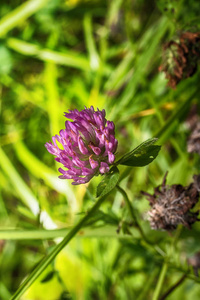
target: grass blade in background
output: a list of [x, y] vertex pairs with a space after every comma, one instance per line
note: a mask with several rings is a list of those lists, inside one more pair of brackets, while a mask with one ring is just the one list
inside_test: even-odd
[[[147, 193], [158, 192], [158, 185], [162, 185], [164, 174], [168, 171], [166, 187], [177, 184], [187, 187], [192, 183], [192, 176], [199, 173], [199, 153], [187, 153], [187, 145], [193, 130], [187, 120], [193, 111], [193, 126], [199, 124], [194, 114], [199, 114], [199, 66], [191, 77], [180, 82], [175, 90], [170, 90], [164, 73], [158, 71], [163, 55], [163, 45], [173, 40], [177, 43], [182, 32], [200, 30], [199, 16], [200, 8], [198, 1], [188, 0], [176, 1], [104, 0], [89, 1], [85, 0], [18, 0], [14, 1], [1, 1], [0, 35], [1, 39], [0, 94], [2, 100], [1, 121], [2, 146], [0, 182], [2, 191], [0, 199], [0, 295], [1, 299], [45, 300], [72, 299], [131, 299], [146, 300], [163, 298], [184, 275], [187, 279], [170, 294], [170, 300], [181, 300], [185, 298], [199, 300], [199, 280], [188, 261], [197, 259], [200, 248], [200, 223], [196, 222], [190, 229], [178, 228], [172, 232], [153, 230], [147, 216], [151, 208], [147, 199], [141, 195], [141, 190]], [[97, 189], [100, 194], [106, 193], [106, 200], [90, 220], [75, 225], [79, 219], [87, 217], [91, 206], [96, 203], [95, 193], [102, 176], [95, 177], [87, 184], [76, 186], [71, 185], [71, 180], [58, 179], [58, 165], [43, 146], [65, 126], [63, 112], [76, 109], [80, 110], [91, 105], [105, 110], [107, 119], [115, 122], [115, 135], [118, 142], [116, 161], [129, 152], [123, 159], [124, 165], [118, 164], [119, 173], [115, 171], [113, 183], [108, 173]], [[162, 149], [154, 162], [143, 168], [126, 167], [126, 164], [138, 164], [137, 157], [130, 151], [142, 142], [154, 137], [159, 138], [158, 144], [162, 145]], [[187, 44], [186, 61], [192, 52], [192, 59], [199, 43]], [[173, 68], [173, 61], [170, 55], [165, 62]], [[144, 161], [144, 151], [140, 151], [140, 166]], [[167, 272], [161, 272], [163, 264], [167, 264]], [[199, 210], [199, 203], [193, 209]], [[119, 182], [112, 192], [108, 192]], [[79, 231], [80, 224], [84, 227]]]
[[78, 204], [70, 182], [63, 181], [59, 179], [57, 174], [52, 170], [45, 165], [37, 158], [33, 155], [23, 143], [24, 142], [17, 142], [15, 145], [16, 152], [19, 158], [19, 159], [24, 165], [32, 174], [38, 178], [41, 178], [49, 185], [54, 189], [60, 193], [64, 194], [69, 202], [70, 207], [72, 211], [76, 212], [78, 208]]
[[54, 248], [50, 254], [49, 254], [45, 257], [41, 261], [36, 267], [33, 271], [23, 282], [19, 288], [16, 292], [12, 297], [11, 300], [21, 299], [18, 297], [21, 297], [28, 288], [38, 277], [46, 268], [57, 255], [70, 241], [84, 225], [90, 219], [100, 206], [105, 199], [106, 198], [102, 197], [98, 199], [94, 205], [85, 216], [79, 221], [77, 225], [72, 228], [71, 230], [60, 243], [56, 246]]
[[10, 38], [7, 40], [7, 44], [9, 48], [27, 56], [32, 56], [43, 61], [56, 63], [57, 64], [63, 65], [80, 69], [86, 71], [90, 70], [90, 64], [87, 58], [72, 51], [66, 50], [66, 51], [62, 53], [55, 51], [47, 49], [41, 49], [39, 46], [29, 43], [14, 38]]
[[39, 10], [46, 5], [49, 0], [31, 0], [27, 1], [20, 6], [15, 9], [1, 19], [0, 24], [0, 37], [4, 36], [6, 33], [12, 29], [17, 26], [22, 22], [35, 13]]
[[11, 162], [2, 149], [0, 149], [0, 160], [2, 168], [4, 172], [9, 178], [13, 186], [23, 202], [26, 206], [28, 206], [32, 213], [36, 216], [38, 215], [39, 211], [39, 204], [37, 200], [32, 192], [20, 176], [14, 167]]

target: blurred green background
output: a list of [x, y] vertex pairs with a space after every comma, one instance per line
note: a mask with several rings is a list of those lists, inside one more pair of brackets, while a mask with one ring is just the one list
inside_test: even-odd
[[[151, 230], [145, 216], [149, 208], [147, 200], [139, 194], [141, 190], [152, 192], [154, 187], [161, 184], [165, 171], [169, 171], [167, 183], [189, 185], [193, 175], [200, 170], [199, 154], [187, 154], [187, 142], [189, 131], [185, 122], [188, 112], [193, 104], [199, 105], [199, 92], [200, 72], [179, 84], [176, 90], [172, 90], [166, 86], [167, 82], [163, 73], [157, 72], [162, 56], [162, 44], [171, 39], [182, 30], [200, 31], [200, 7], [198, 1], [190, 1], [98, 0], [51, 0], [7, 1], [3, 0], [0, 4], [1, 11], [0, 32], [0, 87], [1, 109], [1, 148], [0, 159], [1, 165], [0, 182], [1, 186], [0, 213], [0, 299], [8, 300], [17, 289], [21, 281], [34, 267], [37, 263], [59, 240], [56, 231], [48, 235], [44, 229], [63, 229], [63, 235], [92, 204], [95, 200], [95, 188], [100, 179], [95, 177], [88, 185], [72, 186], [70, 181], [58, 179], [58, 166], [43, 145], [47, 142], [64, 127], [65, 119], [63, 115], [69, 109], [81, 109], [92, 105], [97, 108], [106, 110], [107, 119], [114, 121], [116, 128], [116, 137], [119, 142], [118, 153], [119, 157], [148, 138], [157, 137], [163, 147], [157, 159], [147, 167], [129, 169], [121, 183], [126, 190], [148, 236], [163, 239], [158, 248], [149, 247], [134, 230], [132, 236], [127, 234], [126, 227], [123, 235], [123, 225], [129, 216], [123, 205], [123, 198], [115, 189], [92, 222], [57, 257], [54, 261], [23, 296], [21, 300], [108, 299], [151, 299], [157, 282], [164, 258], [171, 244], [172, 236], [165, 232], [156, 232]], [[188, 270], [187, 259], [200, 249], [200, 225], [195, 223], [192, 230], [182, 230], [169, 264], [163, 287], [163, 293], [179, 279]], [[167, 299], [200, 299], [200, 278], [190, 275]], [[120, 167], [120, 173], [126, 172], [126, 167]], [[120, 235], [115, 231], [122, 226]]]

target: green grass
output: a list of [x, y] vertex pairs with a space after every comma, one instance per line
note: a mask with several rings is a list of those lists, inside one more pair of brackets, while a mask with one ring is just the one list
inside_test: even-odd
[[[199, 9], [194, 0], [170, 1], [166, 2], [161, 0], [155, 2], [123, 0], [110, 1], [102, 0], [76, 0], [22, 1], [1, 2], [0, 41], [1, 150], [0, 155], [1, 168], [0, 179], [1, 192], [0, 201], [0, 294], [1, 300], [16, 299], [28, 300], [101, 299], [120, 299], [158, 300], [186, 274], [184, 280], [166, 299], [173, 300], [200, 299], [200, 281], [186, 260], [200, 250], [199, 236], [200, 232], [200, 223], [194, 224], [191, 230], [180, 228], [171, 233], [151, 230], [146, 214], [149, 209], [148, 201], [141, 194], [141, 190], [151, 193], [155, 187], [162, 183], [164, 175], [168, 171], [167, 184], [189, 185], [193, 175], [198, 173], [200, 168], [199, 155], [187, 153], [187, 141], [189, 133], [186, 122], [189, 111], [194, 104], [199, 108], [199, 70], [191, 77], [181, 82], [175, 91], [169, 88], [163, 73], [157, 72], [162, 56], [162, 44], [175, 37], [179, 30], [200, 30]], [[77, 238], [70, 233], [95, 203], [96, 188], [102, 178], [95, 178], [87, 185], [72, 186], [70, 180], [59, 180], [58, 165], [43, 145], [64, 127], [64, 112], [76, 108], [80, 110], [91, 105], [106, 110], [107, 119], [114, 121], [118, 141], [117, 160], [147, 139], [157, 137], [162, 148], [157, 158], [149, 165], [142, 168], [119, 166], [121, 188], [114, 188], [84, 228], [78, 228]], [[25, 277], [28, 284], [37, 279], [25, 292], [18, 290]], [[64, 249], [65, 241], [60, 245], [61, 237], [74, 237]], [[37, 273], [39, 266], [43, 266], [44, 273]], [[132, 217], [136, 219], [136, 224], [131, 227]]]

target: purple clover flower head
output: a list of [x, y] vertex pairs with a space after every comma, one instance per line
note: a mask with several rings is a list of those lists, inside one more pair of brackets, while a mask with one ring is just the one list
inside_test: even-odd
[[115, 157], [114, 153], [116, 152], [118, 142], [115, 138], [115, 127], [113, 122], [105, 120], [105, 110], [100, 111], [98, 108], [96, 112], [92, 105], [89, 109], [86, 108], [79, 112], [77, 109], [73, 110], [69, 110], [69, 113], [65, 113], [65, 117], [71, 120], [65, 122], [65, 129], [61, 130], [58, 135], [53, 136], [52, 139], [53, 143], [49, 142], [44, 145], [50, 153], [56, 156], [55, 161], [62, 163], [65, 169], [59, 168], [59, 171], [62, 175], [58, 178], [65, 179], [73, 179], [72, 185], [83, 184], [89, 182], [92, 177], [109, 172], [110, 166], [114, 163]]

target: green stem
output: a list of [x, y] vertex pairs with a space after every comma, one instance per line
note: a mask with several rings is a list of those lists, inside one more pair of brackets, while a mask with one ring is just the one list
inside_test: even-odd
[[[0, 230], [0, 240], [46, 240], [64, 237], [68, 234], [71, 229], [71, 227], [67, 228], [57, 229], [51, 230], [47, 230], [43, 229], [37, 230], [27, 230], [15, 228], [16, 229], [8, 229]], [[120, 234], [116, 232], [116, 226], [108, 225], [107, 226], [103, 226], [91, 227], [93, 228], [86, 227], [77, 234], [77, 237], [82, 238], [88, 237], [103, 238], [110, 237], [108, 238], [127, 239], [131, 239], [131, 236], [126, 234]]]
[[163, 300], [167, 298], [172, 292], [184, 282], [187, 277], [187, 274], [184, 274], [166, 293], [162, 296], [161, 295], [161, 299], [160, 297], [159, 300]]
[[155, 267], [153, 271], [152, 269], [151, 276], [147, 275], [145, 283], [145, 285], [142, 289], [142, 291], [138, 297], [137, 296], [137, 300], [143, 300], [148, 298], [147, 295], [149, 292], [149, 291], [157, 276], [158, 271]]
[[145, 242], [151, 245], [153, 245], [153, 243], [147, 239], [139, 223], [138, 222], [136, 215], [135, 215], [133, 207], [130, 200], [129, 199], [127, 194], [123, 188], [122, 188], [118, 185], [116, 185], [116, 187], [120, 193], [121, 193], [124, 198], [128, 208], [131, 216], [134, 222], [134, 226], [137, 228]]
[[72, 228], [71, 230], [61, 242], [55, 247], [51, 253], [50, 253], [40, 261], [40, 262], [30, 275], [26, 278], [18, 289], [13, 296], [12, 296], [10, 300], [14, 300], [19, 299], [24, 293], [32, 284], [45, 269], [53, 260], [57, 255], [70, 241], [77, 233], [86, 223], [90, 218], [97, 210], [105, 199], [105, 197], [100, 197], [94, 205], [84, 217], [79, 221], [77, 225]]
[[158, 300], [159, 298], [160, 293], [162, 288], [165, 276], [167, 271], [167, 266], [168, 268], [167, 262], [164, 262], [164, 263], [161, 270], [160, 275], [158, 280], [157, 285], [155, 289], [154, 294], [152, 300]]
[[182, 228], [182, 226], [181, 226], [176, 230], [175, 235], [172, 241], [170, 246], [168, 255], [167, 256], [165, 261], [164, 261], [162, 269], [160, 273], [160, 274], [155, 291], [154, 292], [153, 299], [151, 300], [158, 300], [159, 298], [160, 293], [163, 285], [164, 280], [167, 270], [169, 262], [170, 261], [166, 259], [168, 258], [169, 259], [171, 257], [175, 250], [176, 244], [180, 235]]
[[131, 203], [126, 192], [125, 191], [125, 190], [118, 185], [116, 185], [116, 187], [120, 193], [121, 193], [124, 198], [129, 210], [131, 216], [135, 223], [137, 223], [135, 214]]
[[[163, 264], [163, 265], [156, 288], [154, 294], [153, 299], [151, 300], [158, 300], [159, 298], [160, 293], [163, 285], [164, 280], [167, 270], [168, 266], [168, 262], [166, 260]], [[169, 249], [168, 257], [172, 257], [171, 256], [175, 250], [176, 244], [180, 235], [182, 229], [182, 225], [180, 228], [179, 226], [172, 241], [171, 245]], [[184, 280], [186, 276], [186, 274], [185, 273], [184, 276]], [[172, 290], [176, 288], [175, 286]], [[183, 279], [182, 279], [180, 283], [181, 283]], [[180, 284], [178, 283], [177, 283], [178, 285]], [[167, 292], [170, 293], [170, 291]], [[164, 297], [163, 299], [165, 299]]]

